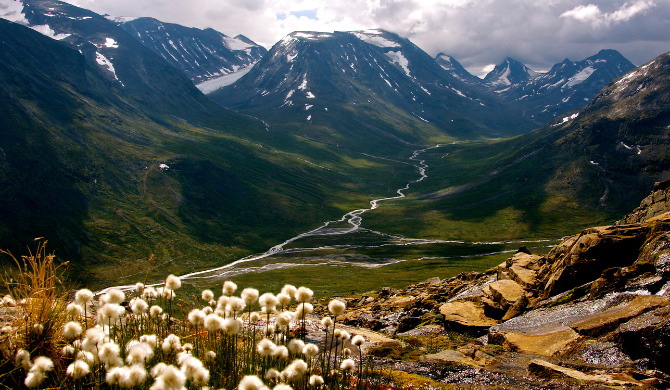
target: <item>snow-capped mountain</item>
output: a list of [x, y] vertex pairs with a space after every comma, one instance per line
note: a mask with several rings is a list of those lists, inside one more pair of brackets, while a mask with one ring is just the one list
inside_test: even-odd
[[573, 62], [568, 59], [553, 66], [549, 72], [543, 73], [535, 72], [523, 64], [509, 57], [496, 66], [483, 80], [472, 75], [459, 64], [453, 57], [442, 54], [438, 55], [435, 60], [448, 74], [466, 83], [475, 90], [488, 93], [504, 102], [522, 109], [525, 116], [538, 124], [543, 124], [561, 114], [573, 110], [586, 104], [603, 88], [613, 80], [635, 67], [632, 63], [615, 50], [602, 50], [598, 54], [578, 62]]
[[554, 65], [550, 71], [539, 75], [523, 83], [510, 85], [508, 89], [497, 90], [501, 98], [524, 109], [529, 116], [539, 122], [545, 122], [558, 115], [575, 109], [588, 103], [597, 93], [614, 79], [634, 68], [633, 64], [615, 50], [602, 50], [597, 54], [579, 62], [573, 62], [567, 59], [560, 63]]
[[449, 75], [427, 54], [407, 39], [383, 30], [358, 31], [329, 33], [307, 32], [293, 32], [278, 42], [254, 68], [238, 82], [208, 96], [226, 107], [253, 110], [266, 117], [278, 117], [290, 112], [302, 117], [303, 122], [316, 123], [334, 109], [353, 111], [378, 118], [388, 115], [410, 126], [431, 126], [449, 134], [472, 134], [502, 135], [513, 129], [512, 120], [519, 125], [514, 131], [525, 131], [531, 125], [519, 117], [518, 112], [497, 102], [495, 98], [474, 90], [461, 81]]
[[159, 55], [166, 61], [183, 72], [196, 84], [223, 77], [227, 80], [231, 80], [231, 75], [240, 72], [256, 63], [268, 50], [240, 34], [233, 38], [210, 28], [206, 29], [189, 28], [177, 24], [165, 23], [153, 18], [140, 18], [132, 19], [120, 17], [118, 18], [108, 17], [148, 48]]
[[490, 72], [485, 76], [484, 81], [487, 87], [496, 92], [502, 91], [513, 85], [517, 85], [526, 83], [538, 76], [538, 73], [532, 70], [525, 65], [507, 56], [503, 62], [498, 65]]
[[207, 100], [183, 73], [176, 69], [132, 37], [126, 31], [97, 13], [62, 2], [53, 0], [0, 0], [3, 7], [0, 11], [0, 17], [25, 25], [65, 44], [81, 53], [90, 65], [97, 68], [116, 88], [120, 88], [148, 104], [176, 113], [189, 113], [189, 107], [204, 107], [208, 105]]

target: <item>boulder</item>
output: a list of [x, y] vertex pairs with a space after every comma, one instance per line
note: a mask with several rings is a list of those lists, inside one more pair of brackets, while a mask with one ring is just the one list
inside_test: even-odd
[[443, 304], [440, 308], [440, 312], [444, 317], [445, 329], [450, 330], [465, 331], [475, 333], [479, 333], [498, 323], [499, 322], [485, 315], [484, 306], [480, 303], [468, 301], [457, 301]]
[[631, 376], [619, 374], [610, 375], [606, 374], [598, 374], [594, 375], [584, 373], [580, 371], [560, 366], [538, 359], [534, 359], [529, 364], [527, 372], [528, 376], [546, 379], [560, 379], [558, 380], [572, 379], [581, 382], [587, 382], [598, 383], [613, 386], [641, 386], [641, 382], [637, 381]]
[[491, 294], [495, 301], [505, 308], [508, 308], [514, 304], [524, 293], [524, 289], [517, 283], [511, 280], [500, 280], [490, 284], [489, 287]]
[[419, 361], [432, 362], [446, 362], [454, 364], [459, 364], [477, 367], [479, 366], [475, 360], [467, 356], [461, 352], [456, 350], [444, 350], [434, 354], [424, 355], [419, 357]]
[[571, 346], [577, 342], [580, 338], [579, 334], [567, 327], [562, 327], [551, 331], [535, 334], [529, 334], [506, 332], [490, 332], [488, 338], [489, 343], [503, 346], [505, 350], [509, 351], [532, 354], [547, 356], [560, 356], [569, 350]]
[[616, 329], [618, 325], [653, 309], [670, 305], [670, 298], [645, 295], [635, 297], [631, 302], [623, 303], [597, 314], [591, 316], [581, 321], [573, 322], [569, 326], [581, 335], [593, 337], [597, 337]]
[[408, 316], [401, 318], [399, 323], [398, 324], [396, 332], [399, 333], [405, 332], [415, 328], [417, 326], [422, 323], [422, 318], [420, 317]]
[[526, 294], [522, 294], [517, 300], [507, 311], [501, 320], [505, 321], [523, 314], [526, 308], [530, 304]]

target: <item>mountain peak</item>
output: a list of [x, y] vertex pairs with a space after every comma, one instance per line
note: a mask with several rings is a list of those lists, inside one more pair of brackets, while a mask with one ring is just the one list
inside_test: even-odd
[[485, 83], [495, 88], [500, 87], [507, 87], [514, 84], [518, 84], [527, 81], [532, 78], [537, 77], [538, 73], [533, 71], [522, 63], [510, 57], [506, 57], [503, 61], [492, 70], [485, 78]]

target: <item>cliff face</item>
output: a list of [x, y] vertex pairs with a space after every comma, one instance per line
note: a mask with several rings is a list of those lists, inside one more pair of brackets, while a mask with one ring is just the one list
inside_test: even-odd
[[[627, 370], [631, 379], [636, 376], [649, 382], [664, 381], [665, 376], [653, 373], [670, 372], [670, 353], [664, 347], [670, 340], [670, 211], [670, 183], [657, 183], [655, 190], [634, 212], [612, 226], [590, 228], [567, 238], [544, 256], [530, 254], [524, 247], [505, 262], [484, 274], [471, 273], [444, 280], [433, 279], [401, 290], [384, 290], [373, 299], [365, 298], [343, 319], [346, 323], [368, 327], [391, 334], [403, 334], [423, 323], [440, 322], [445, 330], [480, 335], [489, 343], [500, 345], [506, 351], [524, 354], [541, 355], [554, 359], [569, 359], [573, 367], [597, 367], [604, 372]], [[528, 372], [543, 375], [555, 369], [536, 361], [528, 367]]]

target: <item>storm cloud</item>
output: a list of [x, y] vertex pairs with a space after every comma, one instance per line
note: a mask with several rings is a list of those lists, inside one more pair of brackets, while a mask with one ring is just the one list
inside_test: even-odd
[[374, 28], [382, 28], [406, 37], [433, 56], [442, 52], [453, 56], [474, 74], [479, 75], [508, 56], [516, 59], [539, 71], [547, 70], [555, 63], [567, 58], [581, 60], [603, 49], [614, 49], [619, 51], [636, 65], [640, 65], [670, 50], [670, 0], [634, 0], [626, 2], [607, 0], [370, 0], [192, 0], [188, 1], [162, 0], [68, 0], [68, 2], [104, 14], [133, 17], [150, 16], [163, 21], [201, 28], [210, 27], [231, 36], [242, 34], [268, 48], [291, 31], [341, 31]]

